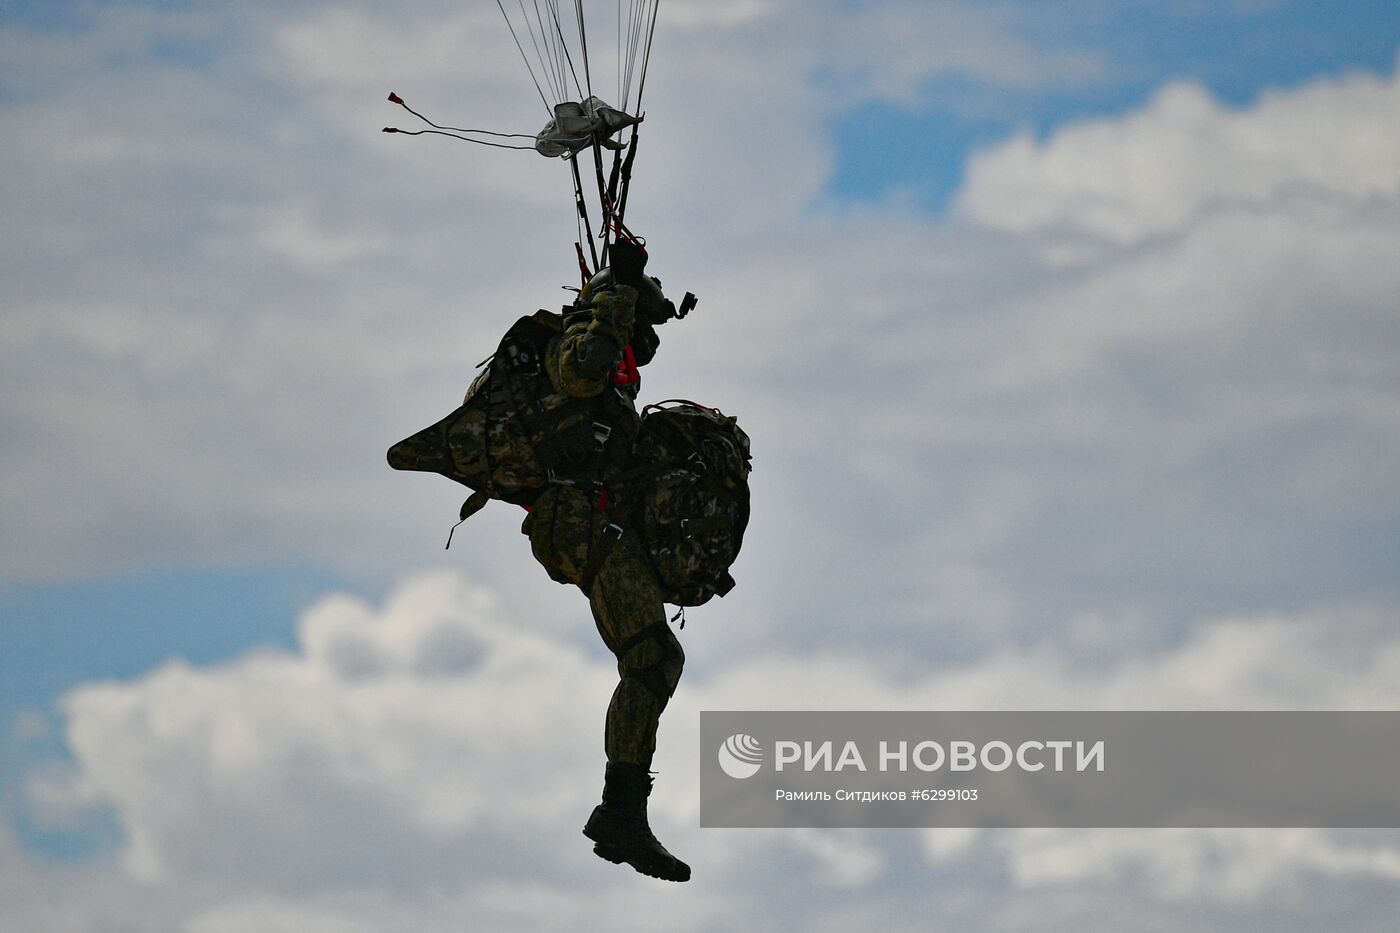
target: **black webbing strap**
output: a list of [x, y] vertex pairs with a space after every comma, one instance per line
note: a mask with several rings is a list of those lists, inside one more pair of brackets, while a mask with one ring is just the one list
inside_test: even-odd
[[603, 531], [597, 542], [593, 544], [579, 584], [585, 595], [591, 597], [593, 586], [600, 571], [623, 533], [622, 526], [610, 522]]
[[685, 518], [680, 521], [679, 527], [682, 539], [688, 539], [698, 535], [709, 534], [717, 530], [725, 530], [731, 526], [732, 520], [729, 516], [722, 513], [715, 513], [710, 515], [693, 518]]
[[679, 656], [678, 646], [664, 614], [661, 618], [623, 641], [615, 652], [621, 668], [625, 656], [646, 641], [654, 640], [660, 649], [662, 655], [639, 669], [633, 669], [623, 675], [623, 683], [633, 679], [655, 696], [663, 706], [674, 692], [680, 672], [679, 666], [669, 665], [671, 661]]
[[670, 630], [668, 622], [664, 616], [660, 619], [630, 636], [619, 644], [617, 651], [619, 657], [626, 654], [638, 645], [649, 639], [657, 639], [670, 648], [669, 640]]
[[491, 495], [486, 490], [476, 490], [463, 504], [459, 512], [459, 521], [453, 525], [444, 548], [449, 550], [453, 535], [458, 526], [484, 507], [490, 501]]

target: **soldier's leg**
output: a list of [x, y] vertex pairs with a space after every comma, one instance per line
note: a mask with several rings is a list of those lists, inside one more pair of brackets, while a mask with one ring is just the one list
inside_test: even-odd
[[595, 855], [615, 863], [625, 862], [641, 873], [669, 881], [684, 882], [690, 879], [691, 868], [661, 845], [650, 829], [646, 804], [653, 785], [649, 769], [655, 745], [658, 720], [679, 679], [684, 659], [680, 646], [667, 623], [660, 586], [634, 532], [621, 535], [594, 579], [589, 598], [601, 636], [617, 657], [620, 680], [610, 702], [605, 730], [607, 761], [602, 801], [592, 812], [582, 832], [594, 842]]
[[627, 531], [616, 542], [596, 576], [589, 600], [600, 635], [618, 660], [619, 681], [608, 708], [605, 729], [605, 748], [608, 760], [649, 767], [654, 752], [659, 719], [681, 676], [685, 654], [668, 624], [659, 583], [636, 534]]
[[601, 803], [594, 808], [582, 832], [594, 842], [594, 853], [611, 862], [629, 864], [641, 873], [666, 880], [682, 882], [690, 879], [690, 867], [661, 846], [648, 825], [647, 800], [653, 784], [649, 772], [659, 718], [680, 677], [684, 655], [666, 621], [663, 596], [649, 561], [635, 532], [624, 532], [605, 552], [599, 536], [610, 532], [595, 504], [576, 490], [560, 488], [546, 493], [538, 501], [522, 529], [530, 535], [532, 550], [556, 581], [581, 584], [591, 576], [588, 594], [597, 627], [605, 643], [617, 658], [620, 680], [609, 705], [605, 729], [605, 748], [608, 760]]
[[[601, 638], [617, 658], [620, 680], [609, 705], [605, 730], [605, 750], [610, 761], [649, 766], [654, 748], [658, 720], [680, 677], [685, 654], [666, 622], [663, 594], [637, 533], [625, 532], [605, 551], [597, 551], [608, 522], [596, 507], [596, 501], [573, 487], [550, 488], [541, 496], [521, 527], [529, 535], [533, 554], [557, 582], [580, 584], [589, 571], [594, 574], [589, 600]], [[595, 570], [589, 562], [594, 553], [608, 555]]]

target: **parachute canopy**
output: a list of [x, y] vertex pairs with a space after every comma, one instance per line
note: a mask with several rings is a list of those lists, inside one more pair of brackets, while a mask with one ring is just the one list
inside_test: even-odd
[[596, 96], [590, 96], [581, 103], [566, 100], [553, 108], [554, 115], [536, 136], [535, 149], [545, 157], [559, 157], [576, 153], [593, 144], [596, 139], [599, 144], [611, 150], [618, 151], [625, 148], [624, 144], [611, 138], [615, 134], [640, 120], [612, 107]]

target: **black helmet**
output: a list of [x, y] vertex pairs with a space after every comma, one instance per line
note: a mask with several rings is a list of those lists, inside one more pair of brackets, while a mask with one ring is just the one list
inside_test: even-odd
[[609, 288], [616, 283], [630, 286], [637, 291], [636, 313], [638, 320], [656, 326], [679, 316], [676, 307], [663, 293], [660, 280], [644, 274], [647, 257], [645, 250], [637, 244], [623, 240], [609, 246], [610, 265], [600, 270], [589, 280], [580, 297], [586, 300], [596, 293]]

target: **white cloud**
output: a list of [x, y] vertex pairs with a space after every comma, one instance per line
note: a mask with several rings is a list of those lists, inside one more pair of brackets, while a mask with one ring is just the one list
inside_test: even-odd
[[[301, 621], [301, 654], [260, 653], [223, 667], [201, 670], [173, 661], [134, 685], [111, 683], [86, 687], [67, 698], [68, 742], [79, 765], [70, 792], [74, 803], [114, 802], [128, 837], [123, 861], [134, 875], [149, 881], [248, 875], [275, 888], [331, 873], [419, 871], [427, 850], [462, 858], [462, 836], [550, 825], [581, 810], [596, 789], [577, 776], [596, 777], [598, 706], [610, 692], [609, 666], [570, 647], [509, 628], [499, 621], [500, 609], [482, 593], [448, 578], [428, 578], [399, 590], [380, 615], [352, 600], [334, 597], [317, 606]], [[593, 704], [521, 702], [524, 697], [563, 697], [592, 696]], [[256, 854], [268, 839], [280, 839], [274, 851]], [[358, 849], [363, 839], [375, 839], [374, 853]]]
[[977, 223], [1021, 234], [1085, 234], [1123, 245], [1185, 229], [1205, 211], [1225, 206], [1269, 204], [1290, 193], [1314, 191], [1356, 205], [1400, 194], [1400, 76], [1357, 75], [1317, 81], [1296, 90], [1267, 93], [1243, 111], [1225, 107], [1196, 84], [1176, 84], [1161, 89], [1144, 109], [1125, 118], [1092, 119], [1060, 128], [1042, 142], [1026, 132], [975, 156], [968, 165], [967, 182], [957, 198], [957, 212]]
[[[378, 609], [347, 597], [330, 595], [304, 614], [295, 651], [263, 651], [208, 668], [171, 663], [135, 680], [84, 686], [64, 698], [71, 770], [34, 778], [48, 808], [111, 806], [126, 836], [119, 866], [95, 866], [79, 885], [180, 893], [173, 901], [189, 929], [448, 929], [461, 915], [486, 916], [517, 929], [557, 929], [605, 914], [617, 896], [666, 906], [669, 926], [685, 930], [773, 917], [794, 928], [820, 923], [822, 906], [806, 894], [811, 877], [839, 891], [846, 908], [894, 897], [892, 878], [912, 875], [942, 890], [958, 872], [980, 865], [1007, 880], [981, 882], [1000, 896], [1051, 897], [1068, 887], [1097, 893], [1099, 911], [1115, 895], [1246, 904], [1279, 890], [1400, 879], [1400, 847], [1391, 836], [1358, 840], [1316, 832], [919, 831], [923, 855], [903, 849], [904, 834], [867, 831], [695, 831], [697, 710], [724, 708], [1292, 708], [1387, 708], [1395, 705], [1400, 643], [1388, 613], [1336, 610], [1295, 618], [1205, 620], [1175, 646], [1085, 665], [1074, 645], [1028, 650], [910, 672], [844, 655], [760, 656], [730, 668], [689, 672], [663, 721], [652, 816], [660, 836], [696, 866], [695, 887], [667, 895], [594, 858], [577, 830], [597, 794], [601, 769], [601, 721], [615, 673], [607, 655], [579, 647], [591, 634], [545, 639], [507, 611], [492, 593], [448, 573], [407, 580]], [[34, 872], [20, 853], [9, 853], [11, 877]], [[640, 907], [622, 927], [642, 929], [649, 915]]]
[[1085, 884], [1101, 886], [1129, 883], [1140, 878], [1150, 895], [1172, 901], [1198, 902], [1204, 898], [1236, 903], [1251, 901], [1294, 885], [1346, 876], [1393, 885], [1400, 883], [1400, 847], [1386, 843], [1337, 841], [1324, 831], [1307, 829], [1237, 830], [1166, 829], [1147, 832], [1127, 830], [1024, 830], [1016, 833], [1009, 847], [1011, 873], [1018, 883], [1028, 887]]
[[1035, 40], [1037, 10], [994, 5], [904, 0], [856, 7], [837, 20], [840, 39], [825, 46], [822, 67], [839, 71], [844, 81], [836, 85], [845, 100], [882, 99], [903, 105], [916, 105], [927, 92], [927, 86], [934, 78], [954, 76], [997, 87], [1017, 88], [1078, 85], [1103, 79], [1109, 70], [1107, 62], [1093, 51], [1057, 48]]

